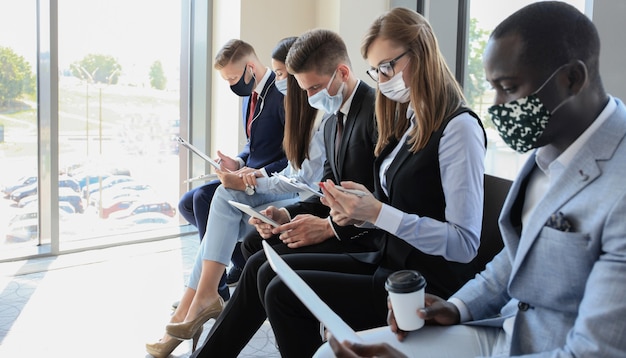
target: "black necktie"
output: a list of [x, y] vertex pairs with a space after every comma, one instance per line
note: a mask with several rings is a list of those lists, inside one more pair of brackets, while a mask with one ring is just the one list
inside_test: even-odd
[[337, 112], [337, 126], [336, 130], [335, 147], [335, 162], [338, 167], [339, 161], [339, 153], [340, 151], [342, 138], [344, 122], [343, 124], [343, 115], [341, 112]]

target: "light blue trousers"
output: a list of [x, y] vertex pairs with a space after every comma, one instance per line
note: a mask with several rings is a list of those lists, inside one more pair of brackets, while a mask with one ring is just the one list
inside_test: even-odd
[[221, 263], [228, 266], [233, 251], [238, 240], [242, 239], [247, 233], [255, 228], [248, 223], [249, 216], [227, 202], [231, 200], [247, 204], [257, 210], [262, 210], [271, 205], [281, 207], [295, 202], [299, 200], [297, 193], [270, 194], [260, 194], [248, 195], [242, 191], [227, 189], [220, 185], [215, 192], [211, 203], [205, 235], [201, 242], [187, 286], [195, 290], [199, 282], [202, 269], [202, 260], [209, 260]]

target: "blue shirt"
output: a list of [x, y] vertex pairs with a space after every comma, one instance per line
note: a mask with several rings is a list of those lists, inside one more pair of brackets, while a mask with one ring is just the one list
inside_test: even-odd
[[[311, 141], [309, 147], [308, 158], [304, 160], [299, 170], [294, 169], [290, 163], [281, 173], [285, 176], [296, 179], [298, 182], [305, 183], [313, 188], [318, 188], [318, 182], [323, 178], [324, 164], [326, 157], [324, 142], [324, 128], [327, 118], [324, 118], [322, 122], [317, 126], [312, 134]], [[277, 194], [289, 192], [294, 192], [296, 189], [292, 186], [282, 181], [277, 177], [265, 177], [257, 178], [256, 192], [267, 194]]]

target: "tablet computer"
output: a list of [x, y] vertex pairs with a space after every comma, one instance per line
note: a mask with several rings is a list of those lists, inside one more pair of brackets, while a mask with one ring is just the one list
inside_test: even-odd
[[185, 147], [190, 150], [194, 153], [199, 156], [210, 164], [210, 165], [219, 170], [221, 170], [220, 167], [219, 163], [218, 163], [187, 141], [181, 137], [177, 137], [178, 142]]
[[233, 206], [244, 212], [252, 217], [258, 218], [266, 223], [276, 227], [280, 226], [280, 224], [268, 217], [262, 214], [254, 209], [250, 206], [249, 205], [238, 202], [231, 200], [227, 201]]
[[323, 197], [323, 194], [317, 190], [311, 187], [304, 183], [299, 182], [294, 178], [290, 178], [283, 175], [279, 173], [273, 173], [272, 175], [277, 177], [282, 181], [295, 188], [300, 191], [302, 191], [315, 195], [319, 197]]
[[270, 265], [275, 272], [319, 321], [323, 323], [326, 329], [339, 341], [362, 342], [362, 340], [347, 323], [340, 318], [308, 285], [276, 252], [264, 239], [262, 243], [266, 256]]

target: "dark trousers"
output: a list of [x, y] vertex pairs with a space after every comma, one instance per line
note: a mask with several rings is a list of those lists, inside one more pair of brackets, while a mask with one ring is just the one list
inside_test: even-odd
[[206, 229], [211, 202], [214, 195], [215, 191], [220, 184], [220, 180], [213, 180], [201, 186], [192, 189], [184, 194], [181, 198], [178, 205], [179, 212], [187, 221], [198, 229], [198, 233], [201, 241], [203, 239]]
[[[282, 282], [267, 263], [264, 252], [260, 251], [249, 257], [237, 287], [229, 302], [213, 326], [204, 344], [191, 357], [236, 357], [263, 323], [266, 318], [270, 320], [282, 357], [304, 357], [311, 356], [322, 342], [319, 330], [319, 323]], [[356, 330], [371, 328], [385, 324], [387, 309], [384, 288], [376, 289], [373, 285], [373, 275], [378, 266], [361, 262], [346, 254], [329, 252], [344, 252], [342, 241], [330, 239], [320, 244], [298, 249], [290, 249], [273, 237], [272, 243], [277, 252], [293, 267], [323, 300]], [[345, 297], [360, 297], [356, 300], [346, 300]], [[332, 277], [333, 285], [327, 284]], [[343, 283], [335, 285], [335, 280]]]
[[[253, 255], [263, 249], [262, 244], [263, 239], [256, 230], [247, 234], [242, 241], [241, 246], [241, 251], [244, 258], [246, 260]], [[269, 242], [276, 243], [280, 243], [280, 240], [278, 238], [278, 234], [269, 240]]]

